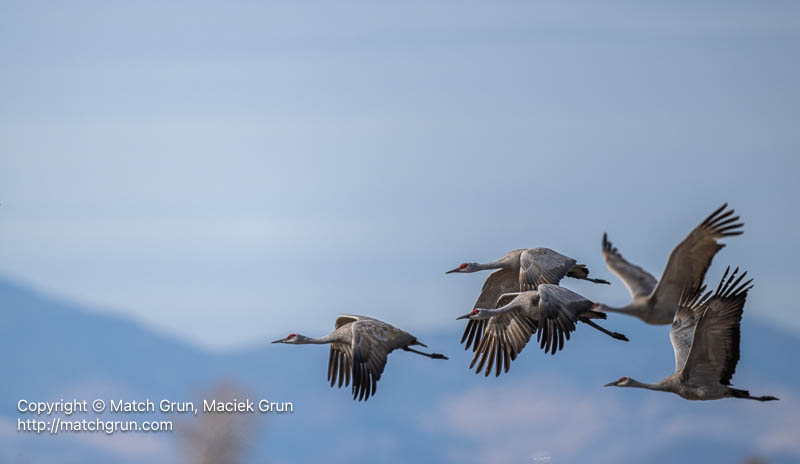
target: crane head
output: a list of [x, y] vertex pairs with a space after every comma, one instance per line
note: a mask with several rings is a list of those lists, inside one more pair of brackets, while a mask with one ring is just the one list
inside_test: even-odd
[[298, 343], [302, 341], [305, 337], [301, 336], [303, 335], [298, 335], [294, 333], [290, 333], [287, 337], [271, 342], [272, 343], [288, 343], [286, 344]]
[[622, 377], [616, 381], [608, 383], [609, 384], [604, 385], [605, 387], [614, 386], [622, 387], [629, 386], [631, 379], [627, 377]]
[[479, 319], [485, 319], [491, 316], [488, 311], [483, 309], [475, 308], [471, 312], [461, 316], [457, 318], [457, 320], [470, 318], [474, 320]]
[[464, 272], [468, 273], [473, 271], [474, 265], [477, 263], [462, 263], [457, 267], [451, 270], [446, 272], [446, 274], [453, 273]]

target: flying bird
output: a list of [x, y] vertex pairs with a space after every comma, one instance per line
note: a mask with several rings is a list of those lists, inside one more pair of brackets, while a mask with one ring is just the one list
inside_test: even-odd
[[529, 249], [519, 249], [509, 252], [499, 259], [488, 263], [464, 263], [445, 273], [470, 273], [483, 270], [498, 269], [513, 271], [504, 275], [509, 279], [513, 277], [518, 281], [517, 285], [518, 291], [536, 290], [539, 284], [559, 284], [562, 278], [569, 277], [590, 281], [595, 283], [610, 284], [607, 280], [588, 278], [589, 270], [584, 264], [578, 264], [575, 259], [565, 256], [551, 249], [538, 247]]
[[[500, 296], [507, 293], [535, 290], [541, 284], [558, 284], [565, 276], [597, 283], [610, 284], [607, 280], [588, 278], [589, 269], [575, 260], [550, 249], [537, 248], [513, 250], [497, 260], [487, 263], [465, 263], [445, 273], [469, 273], [491, 269], [498, 269], [487, 277], [483, 285], [481, 292], [473, 306], [475, 308], [495, 308]], [[465, 350], [471, 347], [476, 350], [481, 339], [485, 321], [471, 319], [465, 328], [461, 343], [466, 341]]]
[[498, 300], [496, 309], [477, 308], [457, 319], [469, 318], [473, 324], [468, 343], [472, 342], [477, 332], [483, 332], [483, 337], [475, 342], [475, 353], [470, 366], [471, 370], [477, 362], [476, 374], [485, 368], [485, 376], [488, 376], [494, 367], [496, 376], [500, 375], [501, 370], [508, 372], [511, 363], [528, 343], [533, 333], [537, 333], [537, 340], [544, 351], [553, 354], [562, 349], [571, 332], [575, 330], [577, 322], [582, 322], [616, 339], [629, 341], [624, 335], [609, 331], [595, 323], [590, 319], [605, 319], [607, 314], [592, 310], [593, 303], [580, 295], [558, 285], [542, 284], [535, 290], [504, 294]]
[[740, 325], [743, 309], [752, 279], [742, 282], [747, 273], [743, 273], [737, 278], [738, 267], [728, 278], [729, 266], [715, 291], [703, 295], [705, 286], [693, 291], [688, 289], [681, 298], [670, 333], [675, 357], [675, 372], [657, 384], [642, 383], [628, 377], [623, 377], [604, 386], [643, 388], [674, 393], [688, 400], [713, 400], [729, 397], [765, 401], [778, 400], [773, 396], [751, 396], [747, 390], [732, 388], [730, 383], [740, 356]]
[[623, 313], [636, 317], [649, 324], [664, 325], [672, 323], [679, 299], [684, 288], [696, 289], [701, 286], [714, 256], [725, 244], [717, 243], [718, 239], [742, 234], [743, 223], [739, 222], [739, 216], [733, 216], [734, 209], [726, 210], [727, 202], [711, 214], [674, 248], [669, 257], [667, 264], [659, 281], [646, 271], [624, 259], [618, 250], [608, 239], [607, 234], [603, 234], [602, 251], [608, 269], [620, 278], [628, 289], [633, 299], [631, 303], [623, 307], [615, 307], [599, 304], [594, 308], [599, 311]]
[[436, 359], [449, 359], [440, 353], [426, 353], [410, 347], [415, 346], [427, 347], [412, 335], [387, 323], [368, 317], [356, 315], [339, 315], [336, 320], [334, 331], [328, 335], [320, 338], [312, 338], [293, 333], [271, 343], [302, 344], [330, 344], [330, 351], [328, 369], [328, 379], [332, 388], [338, 382], [338, 387], [349, 386], [352, 376], [352, 389], [353, 399], [364, 400], [375, 394], [377, 383], [380, 379], [387, 361], [388, 354], [394, 350], [399, 349]]

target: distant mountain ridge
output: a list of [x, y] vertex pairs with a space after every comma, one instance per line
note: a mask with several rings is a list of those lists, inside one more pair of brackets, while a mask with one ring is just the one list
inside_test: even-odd
[[[792, 462], [800, 457], [800, 449], [779, 441], [768, 446], [770, 436], [749, 440], [736, 430], [725, 432], [728, 422], [749, 420], [754, 428], [770, 430], [800, 412], [800, 377], [789, 354], [800, 350], [800, 338], [744, 317], [741, 361], [733, 382], [758, 394], [773, 393], [783, 397], [777, 408], [726, 402], [690, 403], [663, 393], [603, 390], [602, 385], [625, 374], [644, 381], [656, 381], [672, 372], [674, 362], [665, 327], [646, 326], [631, 318], [610, 315], [606, 325], [629, 335], [631, 343], [618, 342], [582, 328], [556, 357], [543, 354], [532, 343], [521, 353], [508, 374], [487, 379], [466, 370], [471, 356], [458, 343], [464, 324], [454, 322], [452, 330], [417, 334], [434, 350], [449, 355], [450, 361], [440, 363], [403, 352], [392, 353], [375, 397], [364, 403], [353, 403], [347, 390], [330, 389], [326, 383], [327, 347], [261, 346], [218, 354], [175, 340], [118, 316], [106, 315], [46, 296], [0, 278], [0, 304], [3, 316], [0, 334], [4, 357], [0, 370], [0, 416], [10, 430], [0, 431], [0, 461], [24, 458], [24, 462], [51, 462], [54, 455], [74, 455], [77, 462], [138, 462], [142, 457], [122, 445], [130, 436], [95, 442], [84, 437], [32, 437], [16, 433], [16, 401], [21, 398], [49, 401], [63, 397], [195, 400], [221, 381], [241, 386], [243, 395], [295, 403], [295, 413], [263, 416], [265, 427], [251, 456], [251, 462], [274, 462], [324, 460], [331, 462], [519, 462], [545, 451], [561, 462], [641, 462], [667, 462], [705, 455], [714, 462], [735, 462], [750, 456], [766, 456], [772, 462]], [[648, 439], [663, 423], [671, 423], [677, 437], [693, 422], [707, 421], [703, 434], [679, 449]], [[563, 443], [558, 430], [587, 427], [587, 436], [575, 444]], [[175, 433], [144, 437], [148, 441], [177, 451]], [[313, 447], [304, 443], [309, 436], [317, 437]], [[476, 422], [461, 430], [464, 420]], [[380, 459], [371, 451], [380, 448]], [[518, 422], [517, 430], [505, 429]]]

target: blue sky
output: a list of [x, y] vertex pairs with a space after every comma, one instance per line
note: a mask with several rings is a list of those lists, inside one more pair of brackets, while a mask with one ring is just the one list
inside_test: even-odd
[[39, 4], [4, 2], [0, 9], [0, 274], [105, 310], [126, 314], [196, 343], [218, 347], [253, 343], [294, 329], [312, 335], [329, 330], [337, 313], [373, 314], [416, 332], [447, 326], [470, 308], [484, 276], [443, 276], [443, 272], [464, 261], [488, 261], [518, 247], [547, 246], [575, 257], [614, 283], [608, 288], [574, 283], [571, 287], [594, 300], [625, 303], [628, 291], [604, 268], [598, 248], [605, 230], [626, 257], [659, 276], [671, 248], [708, 213], [727, 200], [746, 220], [745, 235], [730, 240], [708, 274], [715, 281], [726, 264], [742, 265], [757, 279], [747, 313], [800, 332], [791, 290], [798, 278], [796, 237], [800, 133], [800, 68], [796, 43], [800, 37], [800, 6], [790, 2], [734, 2], [664, 6], [629, 3], [532, 3], [406, 2], [399, 4], [348, 1], [310, 3], [300, 10], [295, 3], [97, 2]]

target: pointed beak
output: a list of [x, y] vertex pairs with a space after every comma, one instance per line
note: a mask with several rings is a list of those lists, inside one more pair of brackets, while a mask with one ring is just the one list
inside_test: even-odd
[[617, 381], [615, 381], [604, 385], [604, 387], [617, 386]]
[[470, 318], [471, 314], [472, 313], [468, 313], [466, 314], [461, 316], [455, 319], [457, 320], [466, 319]]
[[445, 273], [445, 274], [456, 273], [460, 271], [460, 267], [458, 267], [446, 272]]
[[272, 344], [279, 343], [283, 343], [285, 340], [285, 338], [281, 338], [283, 339], [279, 339], [271, 342]]

